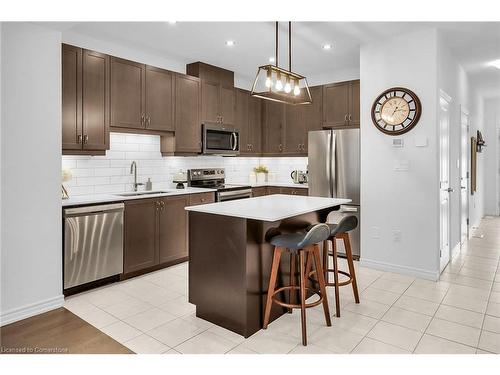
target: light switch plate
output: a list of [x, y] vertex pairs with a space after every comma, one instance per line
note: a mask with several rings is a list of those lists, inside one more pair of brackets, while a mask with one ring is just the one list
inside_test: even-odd
[[404, 147], [404, 142], [403, 138], [393, 138], [392, 141], [392, 146], [395, 148], [400, 148]]

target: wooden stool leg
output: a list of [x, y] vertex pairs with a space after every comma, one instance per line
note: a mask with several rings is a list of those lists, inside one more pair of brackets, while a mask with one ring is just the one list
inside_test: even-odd
[[[291, 286], [295, 286], [295, 272], [296, 255], [292, 252], [290, 252], [290, 281], [289, 285]], [[295, 300], [295, 290], [290, 288], [289, 293], [289, 304], [293, 304]], [[293, 312], [293, 308], [289, 308], [288, 310], [289, 314]]]
[[357, 303], [359, 303], [359, 297], [357, 284], [355, 272], [355, 269], [353, 261], [352, 251], [350, 243], [350, 238], [348, 233], [344, 233], [343, 236], [344, 245], [346, 252], [348, 266], [350, 275], [352, 279], [352, 286], [356, 304]]
[[269, 322], [271, 309], [273, 300], [272, 300], [278, 272], [280, 261], [281, 255], [284, 249], [280, 247], [275, 247], [274, 252], [270, 278], [269, 283], [265, 309], [264, 320], [263, 328], [266, 329]]
[[315, 264], [316, 272], [318, 279], [320, 290], [323, 300], [322, 302], [327, 326], [331, 326], [331, 321], [328, 302], [325, 282], [319, 251], [319, 245], [314, 245], [313, 249], [313, 253]]
[[306, 251], [303, 250], [299, 252], [300, 262], [300, 291], [301, 313], [302, 337], [302, 342], [304, 346], [307, 346], [306, 317], [306, 310], [305, 306], [306, 294], [306, 281], [304, 256]]
[[[306, 272], [305, 270], [306, 279], [308, 279], [310, 274], [312, 270], [313, 260], [313, 254], [308, 252], [306, 254]], [[306, 280], [306, 287], [307, 285], [307, 281], [309, 280]]]
[[328, 247], [328, 240], [325, 240], [323, 243], [323, 264], [324, 278], [327, 283], [329, 282], [329, 275], [328, 270], [329, 266]]
[[340, 317], [340, 306], [339, 287], [338, 266], [337, 251], [336, 238], [332, 236], [331, 241], [332, 241], [333, 257], [334, 279], [335, 296], [336, 314], [337, 317]]

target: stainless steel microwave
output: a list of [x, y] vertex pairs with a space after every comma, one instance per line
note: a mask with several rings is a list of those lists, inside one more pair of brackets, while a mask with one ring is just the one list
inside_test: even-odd
[[204, 123], [202, 126], [202, 139], [203, 147], [202, 152], [203, 154], [224, 155], [228, 156], [233, 155], [238, 155], [240, 150], [240, 135], [238, 130], [231, 127], [226, 127], [222, 124], [210, 123]]

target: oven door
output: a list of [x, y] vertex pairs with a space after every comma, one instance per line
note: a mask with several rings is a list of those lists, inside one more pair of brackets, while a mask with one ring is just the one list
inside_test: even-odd
[[252, 196], [252, 190], [250, 189], [239, 189], [241, 190], [221, 191], [217, 192], [217, 201], [220, 202], [234, 200], [240, 199], [251, 198]]
[[215, 124], [207, 124], [206, 122], [203, 126], [203, 154], [210, 154], [231, 156], [232, 155], [238, 155], [240, 150], [239, 131], [236, 129], [225, 128], [222, 126]]

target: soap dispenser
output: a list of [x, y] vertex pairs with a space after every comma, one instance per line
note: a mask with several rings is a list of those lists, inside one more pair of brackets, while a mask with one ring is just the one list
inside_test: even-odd
[[147, 191], [151, 191], [152, 189], [152, 182], [150, 178], [148, 178], [148, 179], [145, 186], [145, 190]]

